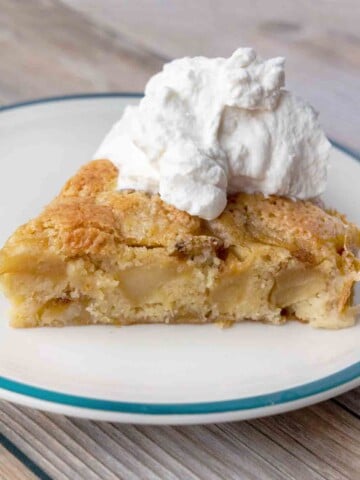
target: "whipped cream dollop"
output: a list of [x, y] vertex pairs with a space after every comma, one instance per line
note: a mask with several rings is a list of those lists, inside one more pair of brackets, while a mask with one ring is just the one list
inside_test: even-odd
[[284, 58], [280, 57], [262, 61], [251, 48], [239, 48], [229, 59], [200, 57], [179, 59], [165, 65], [162, 71], [151, 78], [146, 87], [144, 97], [137, 106], [128, 106], [119, 122], [115, 124], [95, 154], [95, 158], [107, 158], [119, 167], [118, 189], [135, 189], [159, 194], [163, 200], [179, 209], [208, 220], [216, 218], [226, 206], [227, 194], [239, 192], [273, 194], [301, 199], [319, 196], [325, 190], [329, 149], [330, 145], [318, 122], [318, 116], [311, 106], [284, 89]]

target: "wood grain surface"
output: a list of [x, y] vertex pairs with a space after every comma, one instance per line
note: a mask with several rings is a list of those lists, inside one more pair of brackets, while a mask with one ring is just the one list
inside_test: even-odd
[[4, 446], [0, 445], [0, 480], [36, 480], [38, 477], [33, 473], [19, 460], [10, 453]]
[[[360, 151], [359, 121], [360, 101], [360, 4], [359, 0], [280, 1], [236, 0], [218, 2], [201, 0], [142, 1], [107, 0], [0, 0], [0, 49], [1, 55], [0, 102], [4, 104], [36, 97], [81, 92], [120, 91], [142, 91], [149, 76], [161, 69], [163, 63], [178, 56], [202, 54], [227, 56], [240, 45], [254, 45], [264, 57], [286, 55], [288, 86], [309, 100], [321, 113], [322, 122], [332, 138]], [[43, 478], [80, 480], [105, 479], [212, 479], [357, 480], [360, 476], [360, 388], [330, 401], [286, 414], [250, 421], [208, 426], [174, 427], [129, 426], [67, 418], [0, 402], [0, 431], [11, 444], [0, 445], [0, 479], [9, 480]], [[22, 457], [16, 456], [16, 447], [22, 452]]]
[[163, 427], [122, 425], [69, 418], [37, 411], [0, 402], [0, 431], [22, 450], [30, 458], [54, 479], [192, 479], [213, 480], [217, 479], [322, 480], [357, 479], [360, 469], [360, 421], [352, 411], [343, 409], [339, 399], [285, 414], [256, 420], [207, 426]]

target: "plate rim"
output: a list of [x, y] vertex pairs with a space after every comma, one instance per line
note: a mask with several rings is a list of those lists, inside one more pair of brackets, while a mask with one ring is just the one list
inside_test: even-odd
[[47, 389], [16, 381], [0, 375], [0, 389], [30, 398], [69, 407], [115, 413], [166, 416], [178, 415], [182, 416], [189, 415], [202, 415], [228, 413], [253, 410], [279, 406], [285, 404], [306, 400], [316, 395], [321, 395], [350, 383], [355, 382], [354, 388], [360, 385], [360, 361], [320, 379], [293, 387], [269, 393], [253, 396], [234, 399], [205, 402], [183, 403], [148, 403], [128, 402], [75, 395]]
[[[75, 395], [54, 390], [49, 390], [26, 383], [16, 381], [4, 376], [0, 376], [0, 389], [31, 398], [70, 407], [81, 408], [128, 414], [157, 415], [200, 415], [226, 413], [278, 406], [286, 403], [304, 400], [316, 395], [320, 395], [355, 381], [360, 386], [360, 361], [343, 369], [314, 381], [274, 392], [254, 396], [218, 401], [186, 403], [147, 403], [127, 402]], [[98, 93], [83, 93], [39, 98], [0, 106], [0, 114], [19, 108], [50, 103], [77, 100], [85, 100], [111, 98], [142, 98], [144, 93], [132, 92], [100, 92]], [[360, 162], [360, 153], [353, 150], [334, 140], [330, 139], [333, 146], [355, 159]]]

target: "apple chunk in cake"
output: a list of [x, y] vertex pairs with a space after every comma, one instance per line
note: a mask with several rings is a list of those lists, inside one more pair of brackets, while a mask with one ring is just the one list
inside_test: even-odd
[[108, 160], [97, 160], [85, 165], [66, 185], [58, 197], [35, 219], [18, 229], [10, 238], [0, 253], [0, 282], [12, 305], [12, 327], [56, 326], [74, 324], [194, 323], [218, 322], [231, 323], [248, 319], [278, 324], [294, 318], [318, 327], [337, 328], [353, 325], [357, 308], [352, 306], [352, 286], [360, 277], [360, 268], [356, 253], [360, 243], [359, 230], [335, 211], [327, 211], [312, 203], [260, 195], [239, 194], [229, 197], [226, 209], [217, 219], [210, 221], [201, 220], [164, 203], [158, 196], [136, 191], [116, 191], [117, 168]]

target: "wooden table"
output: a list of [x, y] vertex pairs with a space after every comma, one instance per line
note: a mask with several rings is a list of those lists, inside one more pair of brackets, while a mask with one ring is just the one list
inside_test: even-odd
[[[360, 38], [359, 34], [360, 4], [358, 0], [276, 1], [193, 1], [49, 0], [0, 0], [0, 101], [4, 104], [36, 97], [80, 92], [117, 91], [142, 91], [147, 79], [168, 60], [177, 56], [198, 54], [227, 56], [239, 45], [253, 45], [265, 56], [287, 55], [287, 85], [309, 100], [321, 111], [322, 122], [331, 137], [356, 151], [360, 151], [360, 140], [358, 123], [360, 107]], [[44, 478], [61, 479], [207, 479], [320, 479], [360, 479], [360, 388], [333, 400], [301, 410], [268, 418], [222, 425], [182, 427], [140, 427], [88, 421], [46, 414], [0, 401], [0, 478], [8, 480]]]

